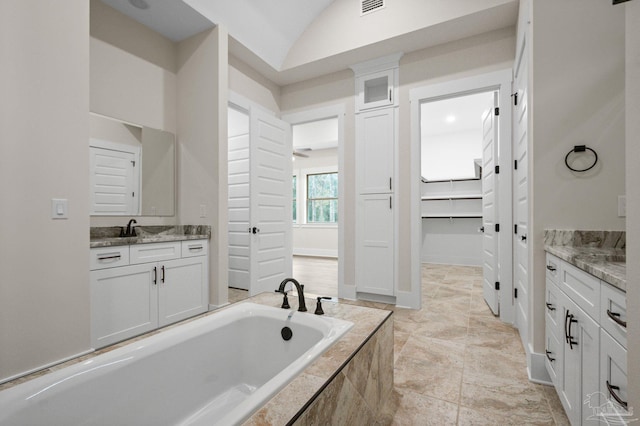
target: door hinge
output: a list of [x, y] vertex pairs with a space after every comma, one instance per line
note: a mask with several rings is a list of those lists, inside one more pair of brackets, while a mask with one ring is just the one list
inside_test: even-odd
[[133, 167], [135, 167], [136, 162], [134, 161], [136, 160], [131, 160], [132, 166]]
[[500, 108], [499, 107], [495, 107], [494, 112], [495, 115], [498, 116], [499, 116], [500, 112]]
[[514, 160], [514, 169], [517, 170], [518, 168], [518, 161], [516, 160]]
[[500, 290], [500, 282], [495, 282], [495, 290]]
[[495, 232], [500, 232], [500, 224], [495, 224]]
[[516, 288], [514, 288], [514, 298], [516, 298], [517, 300], [518, 296], [518, 289]]
[[495, 174], [499, 174], [500, 173], [500, 169], [499, 165], [496, 165], [495, 168]]
[[513, 94], [512, 95], [514, 99], [514, 105], [517, 106], [518, 104], [518, 94], [517, 92]]
[[132, 192], [132, 197], [135, 197], [135, 192]]
[[518, 225], [516, 224], [514, 224], [514, 234], [518, 235], [517, 234]]

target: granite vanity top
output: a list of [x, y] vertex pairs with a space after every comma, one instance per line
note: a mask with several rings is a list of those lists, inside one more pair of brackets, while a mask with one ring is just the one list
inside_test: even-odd
[[90, 232], [90, 248], [105, 247], [126, 245], [190, 240], [205, 239], [210, 239], [211, 235], [211, 227], [207, 225], [180, 225], [176, 226], [135, 226], [137, 236], [129, 237], [119, 237], [121, 231], [121, 227], [91, 227]]
[[625, 231], [584, 231], [562, 230], [545, 230], [545, 251], [553, 255], [626, 292], [626, 246]]

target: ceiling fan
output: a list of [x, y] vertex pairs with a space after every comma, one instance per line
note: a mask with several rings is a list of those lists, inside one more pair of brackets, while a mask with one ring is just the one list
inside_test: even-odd
[[298, 149], [294, 148], [293, 151], [293, 155], [296, 156], [306, 158], [310, 157], [308, 155], [303, 153], [304, 152], [310, 151], [313, 149], [309, 148], [300, 148]]

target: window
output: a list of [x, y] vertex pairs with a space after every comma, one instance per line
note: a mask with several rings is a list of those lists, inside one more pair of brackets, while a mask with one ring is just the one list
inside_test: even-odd
[[297, 176], [294, 175], [292, 180], [293, 188], [293, 205], [292, 209], [293, 215], [292, 220], [293, 218], [293, 223], [297, 223]]
[[337, 223], [338, 185], [338, 175], [336, 171], [332, 173], [313, 174], [307, 175], [307, 223]]

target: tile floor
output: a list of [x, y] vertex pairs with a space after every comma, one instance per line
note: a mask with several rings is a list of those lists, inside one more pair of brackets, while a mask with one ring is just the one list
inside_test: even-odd
[[[422, 269], [422, 307], [420, 311], [402, 309], [369, 302], [345, 302], [394, 310], [395, 355], [395, 389], [392, 399], [385, 408], [379, 424], [392, 425], [569, 425], [568, 420], [553, 387], [534, 384], [528, 381], [524, 353], [517, 330], [501, 322], [492, 315], [482, 296], [482, 269], [477, 267], [425, 264]], [[229, 300], [236, 301], [245, 298], [246, 292], [230, 289]], [[297, 259], [299, 268], [308, 269], [314, 267], [303, 259]]]

